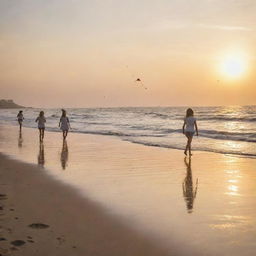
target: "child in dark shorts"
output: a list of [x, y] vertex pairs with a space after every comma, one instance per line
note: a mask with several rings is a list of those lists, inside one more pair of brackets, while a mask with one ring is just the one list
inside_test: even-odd
[[185, 149], [184, 154], [187, 155], [187, 151], [189, 151], [189, 156], [192, 156], [191, 149], [191, 145], [193, 137], [193, 136], [196, 130], [196, 134], [198, 137], [198, 129], [196, 121], [196, 118], [194, 117], [194, 113], [192, 109], [190, 107], [186, 112], [186, 116], [184, 120], [183, 128], [183, 133], [187, 138], [187, 144]]

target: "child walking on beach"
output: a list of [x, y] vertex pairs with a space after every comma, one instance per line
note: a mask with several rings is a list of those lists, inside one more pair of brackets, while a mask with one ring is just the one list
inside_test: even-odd
[[44, 116], [44, 112], [42, 111], [40, 111], [39, 115], [35, 121], [36, 122], [38, 122], [39, 136], [40, 142], [42, 142], [44, 138], [44, 133], [46, 120]]
[[196, 129], [196, 134], [198, 137], [198, 129], [196, 121], [196, 118], [194, 117], [194, 113], [192, 109], [190, 107], [186, 112], [186, 116], [184, 120], [183, 128], [183, 133], [187, 138], [187, 144], [185, 149], [184, 154], [187, 155], [187, 151], [189, 151], [189, 156], [192, 156], [191, 149], [191, 143]]
[[17, 119], [20, 127], [20, 132], [22, 128], [22, 123], [24, 119], [23, 112], [21, 109], [17, 115]]
[[67, 136], [70, 126], [70, 123], [68, 117], [66, 115], [66, 110], [62, 109], [62, 115], [59, 122], [59, 126], [63, 133], [63, 139], [65, 140]]

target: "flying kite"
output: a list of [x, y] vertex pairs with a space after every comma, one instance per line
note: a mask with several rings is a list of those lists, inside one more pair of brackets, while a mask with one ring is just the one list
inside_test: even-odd
[[[140, 78], [137, 78], [135, 81], [135, 82], [139, 87], [140, 85], [143, 89], [147, 90], [148, 88], [145, 86]], [[131, 72], [127, 64], [126, 67], [132, 78], [135, 79], [135, 75]]]

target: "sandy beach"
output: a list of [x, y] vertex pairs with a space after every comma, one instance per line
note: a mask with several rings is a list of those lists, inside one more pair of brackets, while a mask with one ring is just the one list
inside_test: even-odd
[[38, 140], [38, 131], [34, 129], [24, 128], [21, 135], [15, 126], [0, 126], [0, 195], [1, 216], [0, 223], [1, 228], [0, 255], [156, 255], [254, 255], [255, 250], [256, 220], [255, 206], [256, 160], [206, 152], [195, 152], [191, 161], [183, 155], [182, 151], [144, 146], [122, 141], [114, 137], [89, 135], [70, 133], [66, 143], [62, 143], [61, 133], [47, 132], [44, 143], [40, 144]]

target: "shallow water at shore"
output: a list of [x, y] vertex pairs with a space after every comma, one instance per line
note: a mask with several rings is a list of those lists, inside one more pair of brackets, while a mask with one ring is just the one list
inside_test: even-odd
[[78, 134], [70, 134], [66, 143], [62, 143], [61, 134], [47, 132], [44, 143], [40, 144], [38, 140], [38, 131], [34, 129], [24, 129], [21, 135], [16, 127], [0, 126], [0, 151], [11, 156], [24, 161], [36, 164], [53, 177], [78, 189], [83, 194], [103, 206], [109, 212], [138, 229], [151, 234], [160, 243], [167, 247], [170, 240], [175, 241], [182, 247], [186, 247], [189, 252], [200, 250], [203, 255], [253, 255], [256, 248], [254, 241], [256, 233], [256, 215], [255, 207], [256, 193], [255, 189], [256, 177], [255, 159], [239, 158], [211, 153], [195, 152], [191, 161], [183, 156], [181, 151], [162, 148], [155, 148], [132, 144], [110, 137]]

